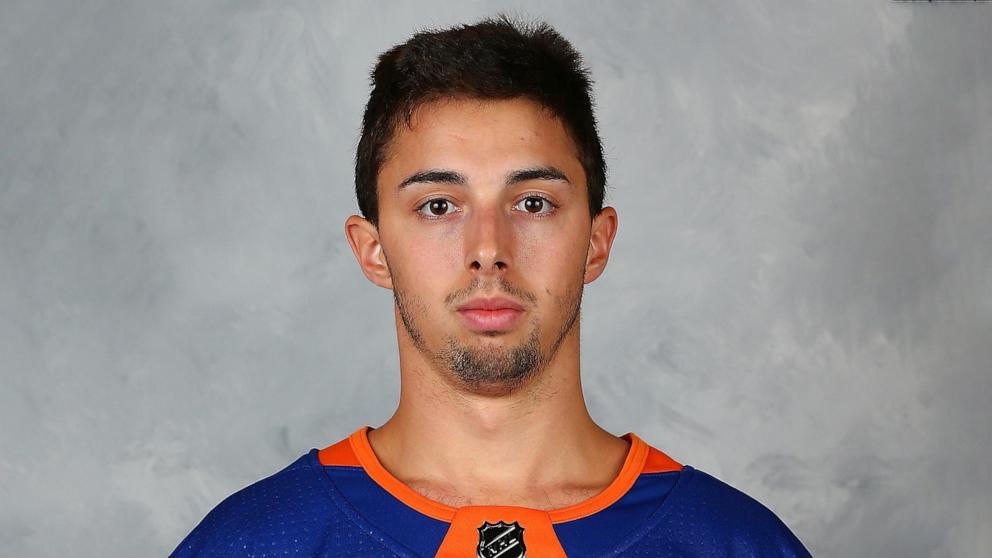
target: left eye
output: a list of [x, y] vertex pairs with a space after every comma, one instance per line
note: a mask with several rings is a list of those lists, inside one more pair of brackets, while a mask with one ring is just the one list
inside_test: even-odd
[[552, 203], [545, 198], [538, 196], [529, 196], [519, 201], [514, 207], [526, 212], [533, 214], [545, 214], [550, 212], [553, 207]]

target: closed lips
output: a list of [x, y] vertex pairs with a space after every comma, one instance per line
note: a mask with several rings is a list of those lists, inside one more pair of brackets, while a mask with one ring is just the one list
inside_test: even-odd
[[513, 310], [520, 311], [524, 310], [523, 306], [510, 299], [504, 298], [490, 298], [488, 299], [474, 299], [464, 304], [458, 308], [459, 311], [478, 310], [487, 310], [491, 311], [498, 310]]

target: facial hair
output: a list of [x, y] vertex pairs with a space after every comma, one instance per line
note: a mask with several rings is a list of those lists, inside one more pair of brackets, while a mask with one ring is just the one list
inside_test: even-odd
[[[555, 298], [556, 302], [565, 312], [565, 318], [551, 347], [547, 352], [542, 351], [540, 343], [540, 322], [537, 318], [531, 321], [531, 329], [525, 341], [516, 346], [506, 348], [492, 345], [470, 346], [460, 343], [455, 336], [444, 336], [442, 348], [432, 349], [428, 346], [418, 325], [419, 320], [427, 319], [427, 307], [419, 297], [410, 295], [398, 286], [394, 275], [393, 295], [403, 324], [415, 347], [430, 360], [448, 372], [462, 388], [472, 392], [496, 394], [512, 392], [524, 384], [546, 366], [554, 357], [564, 339], [579, 320], [583, 285], [581, 281], [577, 290]], [[512, 286], [504, 278], [498, 278], [500, 292], [536, 303], [536, 297]], [[467, 298], [470, 293], [489, 288], [476, 278], [468, 288], [453, 293], [446, 298], [446, 303], [451, 304], [456, 300]]]

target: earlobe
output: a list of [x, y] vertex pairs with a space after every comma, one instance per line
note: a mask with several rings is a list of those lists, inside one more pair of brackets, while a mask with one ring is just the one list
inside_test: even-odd
[[612, 245], [615, 238], [618, 226], [618, 215], [613, 207], [605, 207], [593, 220], [590, 239], [590, 245], [587, 252], [584, 282], [590, 283], [598, 278], [604, 271], [609, 258]]
[[369, 220], [357, 215], [352, 215], [345, 222], [345, 234], [351, 248], [362, 271], [369, 280], [380, 287], [392, 289], [391, 275], [385, 255], [381, 244], [378, 230]]

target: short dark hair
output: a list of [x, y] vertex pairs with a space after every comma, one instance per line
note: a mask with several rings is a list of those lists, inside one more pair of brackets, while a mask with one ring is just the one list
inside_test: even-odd
[[583, 65], [581, 57], [571, 44], [545, 22], [522, 24], [500, 15], [474, 24], [419, 32], [408, 40], [382, 54], [371, 74], [372, 88], [363, 118], [362, 131], [356, 152], [355, 175], [356, 194], [361, 214], [378, 227], [378, 204], [377, 179], [389, 144], [401, 120], [409, 126], [414, 109], [426, 102], [448, 98], [510, 99], [527, 98], [540, 104], [561, 120], [578, 149], [579, 159], [586, 175], [590, 214], [594, 217], [602, 211], [606, 178], [606, 166], [594, 115], [589, 72]]

